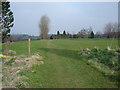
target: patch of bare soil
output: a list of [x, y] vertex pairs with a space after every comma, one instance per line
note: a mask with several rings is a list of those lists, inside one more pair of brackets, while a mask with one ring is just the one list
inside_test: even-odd
[[[2, 82], [3, 82], [2, 84], [3, 88], [14, 88], [16, 87], [16, 83], [19, 81], [22, 81], [28, 77], [18, 75], [18, 73], [22, 71], [22, 70], [26, 70], [31, 67], [33, 67], [31, 66], [36, 64], [37, 65], [45, 64], [44, 63], [42, 60], [42, 57], [37, 53], [33, 55], [29, 57], [24, 55], [16, 56], [9, 56], [5, 58], [1, 59], [3, 60], [2, 63], [3, 61], [2, 66]], [[17, 85], [21, 86], [23, 83], [26, 87], [27, 83], [24, 82], [23, 81], [21, 85], [20, 83]], [[31, 72], [33, 72], [32, 70]]]

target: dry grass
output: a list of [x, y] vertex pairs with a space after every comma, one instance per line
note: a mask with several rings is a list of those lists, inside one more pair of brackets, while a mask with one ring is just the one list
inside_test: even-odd
[[[42, 61], [41, 62], [42, 57], [37, 53], [29, 57], [24, 55], [16, 56], [9, 56], [3, 59], [3, 77], [2, 75], [3, 83], [3, 87], [6, 88], [14, 88], [16, 87], [16, 83], [19, 81], [22, 81], [26, 78], [28, 77], [18, 75], [18, 73], [22, 71], [23, 70], [25, 70], [31, 67], [33, 66], [31, 65], [38, 64], [36, 65], [43, 64], [45, 63]], [[27, 83], [23, 82], [22, 82], [25, 86]], [[10, 60], [13, 60], [11, 63]], [[40, 61], [37, 60], [39, 59]]]

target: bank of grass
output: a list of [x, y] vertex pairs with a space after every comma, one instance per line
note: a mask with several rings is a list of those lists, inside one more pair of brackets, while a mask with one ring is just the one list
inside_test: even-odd
[[[24, 74], [24, 75], [29, 78], [25, 80], [28, 84], [29, 85], [24, 87], [38, 88], [110, 88], [117, 87], [116, 82], [111, 81], [106, 77], [103, 76], [100, 72], [93, 68], [89, 65], [87, 65], [87, 62], [81, 56], [77, 54], [79, 49], [82, 48], [92, 48], [96, 46], [100, 48], [105, 48], [109, 45], [111, 44], [111, 39], [60, 39], [56, 40], [48, 40], [32, 41], [31, 44], [31, 54], [38, 52], [41, 53], [39, 54], [45, 58], [43, 58], [44, 64], [42, 65], [35, 65], [31, 68], [30, 69], [36, 72], [29, 72], [26, 74]], [[17, 55], [24, 54], [28, 55], [27, 51], [28, 53], [27, 45], [28, 47], [28, 42], [24, 41], [22, 42], [13, 42], [11, 45], [11, 49], [16, 51], [17, 53]], [[113, 42], [112, 47], [113, 48], [119, 47], [118, 46], [118, 42], [116, 38]]]
[[119, 79], [118, 72], [120, 71], [119, 58], [120, 54], [120, 50], [119, 48], [115, 49], [111, 49], [110, 47], [105, 48], [107, 49], [102, 49], [95, 47], [91, 49], [88, 48], [82, 49], [77, 53], [82, 56], [84, 57], [82, 58], [85, 58], [88, 63], [89, 64], [93, 67], [100, 71], [101, 72], [106, 76], [108, 77], [108, 75], [110, 79], [117, 80]]

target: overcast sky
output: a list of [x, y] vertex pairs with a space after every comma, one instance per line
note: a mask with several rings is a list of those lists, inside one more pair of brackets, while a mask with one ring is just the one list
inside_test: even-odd
[[11, 2], [11, 10], [13, 11], [14, 17], [14, 25], [10, 32], [13, 34], [24, 34], [35, 35], [39, 35], [39, 28], [38, 26], [41, 16], [46, 15], [49, 17], [50, 21], [50, 29], [49, 33], [51, 34], [55, 33], [59, 30], [61, 34], [65, 29], [65, 31], [74, 34], [72, 33], [76, 33], [79, 31], [84, 28], [90, 28], [88, 27], [92, 26], [94, 32], [100, 31], [102, 32], [104, 28], [104, 25], [109, 22], [117, 22], [118, 20], [118, 3], [116, 2], [74, 2], [76, 3], [70, 2], [62, 2], [64, 3], [58, 2], [48, 2], [50, 3], [44, 2], [46, 3], [40, 2]]

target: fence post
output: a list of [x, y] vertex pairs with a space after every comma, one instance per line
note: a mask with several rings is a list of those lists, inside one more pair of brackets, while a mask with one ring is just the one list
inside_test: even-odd
[[30, 37], [28, 40], [28, 55], [29, 57], [31, 53], [30, 49], [31, 51], [30, 42]]

